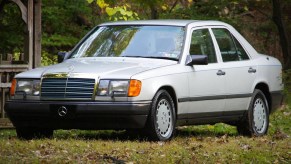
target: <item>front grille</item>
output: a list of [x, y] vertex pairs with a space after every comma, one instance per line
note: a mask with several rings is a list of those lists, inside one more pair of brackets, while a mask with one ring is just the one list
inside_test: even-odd
[[42, 80], [41, 93], [41, 98], [44, 99], [91, 99], [94, 91], [95, 79], [79, 78], [45, 78]]

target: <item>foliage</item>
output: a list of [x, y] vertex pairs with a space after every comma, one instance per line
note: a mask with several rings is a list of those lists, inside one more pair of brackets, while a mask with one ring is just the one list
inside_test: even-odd
[[72, 0], [74, 1], [54, 0], [43, 0], [42, 15], [42, 26], [43, 30], [42, 37], [42, 60], [42, 65], [46, 65], [56, 63], [57, 59], [57, 52], [64, 51], [70, 51], [87, 32], [96, 24], [102, 21], [96, 18], [97, 14], [93, 11], [96, 6], [92, 5], [90, 7], [86, 1]]
[[90, 22], [91, 17], [87, 17], [92, 13], [91, 9], [86, 2], [82, 1], [78, 1], [74, 0], [75, 1], [51, 0], [44, 0], [43, 3], [42, 14], [42, 18], [43, 36], [42, 45], [47, 52], [52, 53], [56, 53], [55, 48], [59, 50], [70, 50], [87, 31], [87, 30], [91, 29], [92, 25], [91, 20]]
[[[135, 12], [130, 10], [131, 7], [130, 4], [126, 3], [122, 5], [113, 7], [109, 7], [111, 6], [103, 0], [96, 0], [97, 5], [98, 5], [104, 13], [105, 10], [105, 13], [109, 16], [109, 20], [117, 21], [118, 20], [134, 20], [139, 19], [138, 14]], [[89, 2], [87, 3], [91, 3], [94, 1], [92, 0], [86, 0]]]
[[[285, 100], [285, 104], [291, 104], [291, 69], [288, 70], [287, 69], [284, 73], [283, 71], [283, 75], [281, 76], [283, 76], [284, 90]], [[289, 106], [290, 108], [291, 106], [291, 105]]]
[[[182, 19], [221, 20], [229, 23], [239, 30], [256, 48], [260, 52], [274, 56], [282, 60], [282, 52], [279, 41], [278, 32], [276, 27], [272, 19], [272, 2], [269, 0], [223, 0], [219, 1], [211, 0], [135, 0], [121, 0], [117, 1], [113, 0], [74, 0], [70, 1], [62, 0], [42, 0], [42, 50], [48, 53], [43, 54], [50, 58], [59, 51], [70, 51], [78, 41], [94, 26], [102, 22], [108, 21], [142, 19]], [[16, 53], [23, 52], [23, 43], [24, 39], [23, 35], [26, 31], [24, 28], [24, 23], [21, 19], [19, 10], [15, 4], [11, 3], [5, 5], [3, 11], [0, 11], [0, 45], [0, 53]], [[290, 19], [288, 16], [288, 8], [287, 1], [282, 2], [286, 20]], [[287, 26], [290, 32], [290, 26]]]
[[278, 32], [274, 23], [272, 19], [272, 13], [268, 11], [272, 10], [272, 3], [267, 0], [260, 0], [262, 1], [252, 0], [248, 1], [242, 0], [226, 0], [216, 1], [196, 0], [191, 3], [188, 7], [182, 6], [182, 4], [176, 5], [176, 7], [172, 10], [171, 14], [166, 13], [160, 16], [166, 18], [175, 18], [203, 20], [220, 20], [228, 23], [232, 25], [241, 32], [252, 45], [256, 48], [258, 52], [270, 55], [278, 58], [282, 61], [282, 51], [280, 45], [278, 36]]
[[21, 14], [18, 9], [16, 5], [11, 4], [7, 4], [7, 6], [6, 4], [1, 12], [0, 10], [0, 54], [10, 53], [12, 54], [15, 52], [23, 52], [23, 43], [24, 39], [23, 36], [25, 32], [23, 28], [24, 23], [21, 18]]
[[47, 66], [55, 64], [57, 64], [57, 55], [52, 55], [45, 51], [42, 51], [41, 62], [41, 66]]

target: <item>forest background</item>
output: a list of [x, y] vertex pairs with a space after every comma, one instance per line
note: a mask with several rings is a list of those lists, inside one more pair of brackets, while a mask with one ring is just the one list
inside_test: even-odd
[[[99, 24], [104, 22], [122, 20], [149, 19], [183, 19], [206, 20], [220, 20], [228, 23], [234, 26], [239, 32], [243, 34], [250, 43], [255, 47], [258, 52], [276, 57], [282, 62], [285, 70], [291, 69], [291, 22], [291, 0], [194, 0], [100, 0], [42, 0], [42, 48], [41, 61], [43, 66], [57, 63], [57, 53], [60, 51], [70, 51], [76, 44], [90, 29]], [[14, 54], [14, 58], [17, 58], [19, 54], [23, 52], [24, 42], [25, 25], [21, 18], [21, 14], [17, 6], [9, 0], [0, 0], [0, 53], [4, 54], [9, 53]]]

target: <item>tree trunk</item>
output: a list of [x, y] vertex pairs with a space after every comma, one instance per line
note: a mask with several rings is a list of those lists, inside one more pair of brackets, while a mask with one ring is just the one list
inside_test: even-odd
[[151, 19], [158, 19], [159, 17], [159, 16], [156, 6], [153, 4], [150, 5], [151, 15]]
[[288, 28], [285, 24], [282, 13], [283, 13], [282, 8], [282, 0], [272, 0], [273, 4], [273, 20], [278, 28], [280, 40], [281, 45], [283, 54], [283, 68], [284, 70], [291, 69], [291, 45], [289, 36], [287, 32], [287, 28]]

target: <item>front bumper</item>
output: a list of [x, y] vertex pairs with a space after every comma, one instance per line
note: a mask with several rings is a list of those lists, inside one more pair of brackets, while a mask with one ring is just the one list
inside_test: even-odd
[[6, 102], [5, 107], [5, 111], [15, 127], [35, 127], [57, 129], [119, 129], [142, 128], [144, 127], [148, 116], [151, 102], [150, 101], [142, 102], [95, 102], [55, 101], [27, 101], [11, 100]]

